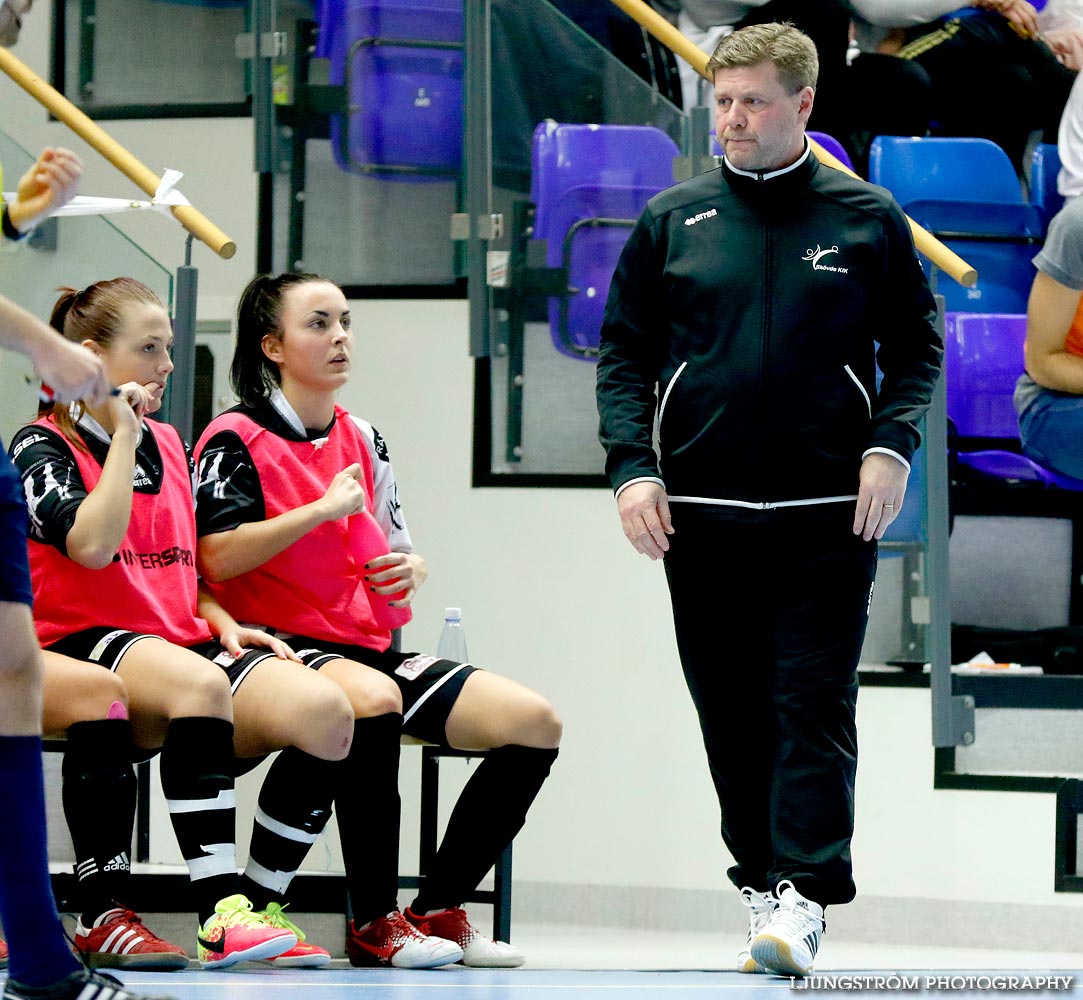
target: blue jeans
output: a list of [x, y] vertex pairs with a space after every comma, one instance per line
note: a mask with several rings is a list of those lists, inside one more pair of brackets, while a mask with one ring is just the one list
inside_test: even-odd
[[1083, 396], [1045, 389], [1018, 417], [1024, 454], [1043, 465], [1067, 476], [1083, 480]]

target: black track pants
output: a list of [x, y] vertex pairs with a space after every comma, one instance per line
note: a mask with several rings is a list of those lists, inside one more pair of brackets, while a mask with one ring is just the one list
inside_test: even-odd
[[735, 885], [764, 890], [790, 878], [803, 895], [823, 905], [848, 902], [854, 895], [850, 851], [854, 819], [854, 787], [857, 759], [856, 725], [857, 667], [865, 631], [876, 564], [876, 544], [852, 535], [853, 502], [769, 511], [748, 511], [675, 503], [672, 508], [675, 533], [665, 560], [680, 658], [696, 709], [722, 814], [722, 836], [737, 864], [727, 873]]

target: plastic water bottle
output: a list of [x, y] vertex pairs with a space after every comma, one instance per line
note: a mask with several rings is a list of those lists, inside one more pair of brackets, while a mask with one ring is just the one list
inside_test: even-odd
[[462, 623], [462, 613], [460, 608], [446, 608], [444, 623], [437, 647], [437, 654], [439, 658], [451, 660], [460, 663], [466, 663], [468, 658], [465, 635]]
[[[388, 554], [390, 550], [383, 532], [378, 523], [366, 509], [349, 517], [347, 542], [360, 576], [365, 574], [364, 566], [371, 559]], [[382, 629], [393, 630], [401, 627], [412, 619], [412, 612], [409, 606], [399, 607], [389, 607], [389, 602], [400, 599], [404, 596], [406, 590], [390, 595], [376, 594], [371, 589], [372, 584], [364, 582], [365, 592], [375, 621]]]

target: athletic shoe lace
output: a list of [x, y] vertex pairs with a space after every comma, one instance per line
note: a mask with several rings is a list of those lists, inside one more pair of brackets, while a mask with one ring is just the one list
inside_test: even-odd
[[780, 903], [770, 892], [760, 893], [746, 886], [740, 889], [741, 902], [750, 910], [750, 937], [761, 930]]
[[102, 925], [118, 922], [129, 924], [141, 925], [144, 933], [149, 935], [155, 937], [145, 926], [140, 915], [124, 907], [119, 907], [117, 915], [112, 917]]
[[229, 925], [254, 927], [267, 925], [267, 920], [260, 912], [253, 912], [253, 904], [248, 898], [240, 894], [236, 894], [219, 902], [216, 911]]
[[289, 930], [295, 934], [299, 942], [303, 942], [306, 936], [299, 926], [283, 913], [288, 904], [280, 904], [276, 902], [270, 902], [262, 913], [269, 925], [276, 928]]
[[409, 921], [401, 911], [396, 910], [387, 914], [385, 918], [390, 927], [390, 940], [392, 945], [399, 945], [411, 941], [420, 942], [425, 940], [425, 935]]
[[[814, 923], [816, 931], [822, 931], [824, 922], [807, 908], [798, 905], [798, 900], [796, 893], [785, 900], [779, 898], [778, 907], [772, 918], [773, 922], [782, 930], [796, 936], [803, 936], [809, 933], [810, 929], [809, 925]], [[787, 885], [792, 889], [792, 883], [780, 883], [779, 889], [783, 885]]]

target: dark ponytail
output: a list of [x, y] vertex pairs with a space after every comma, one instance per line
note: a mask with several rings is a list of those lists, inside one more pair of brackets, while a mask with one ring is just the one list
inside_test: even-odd
[[280, 385], [280, 374], [277, 366], [265, 355], [262, 345], [263, 337], [280, 332], [283, 298], [290, 288], [313, 282], [334, 283], [318, 275], [307, 273], [285, 273], [277, 276], [260, 275], [252, 279], [243, 291], [238, 305], [237, 320], [237, 338], [230, 371], [231, 384], [235, 394], [245, 406], [256, 406]]

